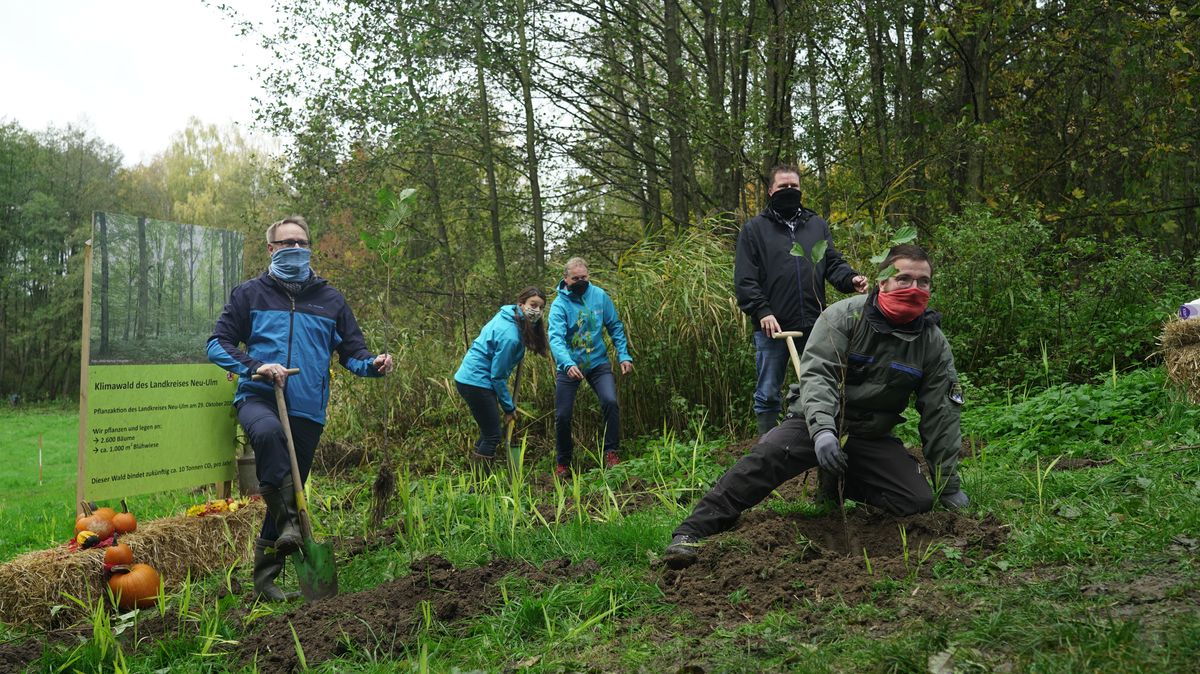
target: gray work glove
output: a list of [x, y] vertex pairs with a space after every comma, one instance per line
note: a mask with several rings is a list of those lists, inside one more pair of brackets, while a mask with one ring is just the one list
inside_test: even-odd
[[939, 498], [940, 503], [949, 510], [955, 510], [965, 508], [969, 503], [969, 498], [961, 488], [961, 483], [958, 475], [952, 475], [946, 479]]
[[825, 430], [818, 432], [814, 438], [814, 448], [820, 467], [836, 476], [841, 476], [845, 471], [848, 462], [848, 458], [841, 448], [837, 435], [831, 431]]

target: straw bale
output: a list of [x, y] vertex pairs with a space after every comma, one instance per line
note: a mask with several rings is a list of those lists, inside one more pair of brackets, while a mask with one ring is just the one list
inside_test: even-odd
[[1200, 343], [1200, 318], [1184, 320], [1175, 318], [1165, 323], [1160, 341], [1165, 351], [1185, 346]]
[[1194, 404], [1200, 404], [1200, 343], [1165, 349], [1165, 363], [1168, 380], [1173, 384], [1186, 392], [1188, 399]]
[[1174, 319], [1164, 325], [1160, 340], [1164, 357], [1168, 381], [1184, 391], [1192, 404], [1200, 404], [1200, 319], [1190, 319], [1186, 320]]
[[[238, 563], [248, 562], [252, 553], [252, 545], [263, 520], [266, 505], [256, 499], [234, 512], [197, 517], [177, 516], [141, 522], [136, 532], [120, 538], [132, 549], [134, 561], [150, 564], [159, 572], [168, 591], [179, 588], [189, 575], [195, 579]], [[105, 596], [103, 581], [103, 549], [71, 551], [61, 546], [53, 549], [30, 552], [0, 566], [0, 622], [46, 628], [69, 625], [84, 617], [83, 611], [65, 595], [71, 595], [90, 604]]]

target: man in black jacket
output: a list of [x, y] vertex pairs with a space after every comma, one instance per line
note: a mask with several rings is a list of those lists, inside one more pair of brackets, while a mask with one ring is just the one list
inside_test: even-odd
[[[779, 331], [803, 331], [797, 347], [802, 352], [807, 335], [826, 304], [824, 285], [826, 280], [841, 292], [866, 292], [869, 279], [854, 271], [835, 248], [828, 224], [814, 212], [802, 207], [798, 168], [780, 164], [769, 172], [768, 206], [758, 215], [746, 222], [739, 233], [735, 261], [735, 291], [739, 306], [756, 323], [755, 334], [757, 382], [753, 404], [759, 436], [777, 425], [781, 407], [781, 388], [786, 374], [789, 355], [786, 343], [773, 337]], [[824, 241], [824, 255], [814, 255], [814, 247]], [[791, 255], [794, 244], [800, 244], [804, 255]]]

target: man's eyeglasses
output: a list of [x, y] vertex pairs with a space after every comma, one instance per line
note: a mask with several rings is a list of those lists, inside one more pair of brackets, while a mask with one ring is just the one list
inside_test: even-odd
[[271, 241], [270, 243], [277, 246], [290, 247], [294, 247], [296, 246], [304, 248], [308, 248], [311, 244], [309, 241], [296, 239], [287, 239], [283, 240]]
[[911, 287], [915, 284], [919, 288], [927, 291], [931, 289], [932, 281], [930, 278], [916, 278], [903, 274], [894, 276], [890, 279], [900, 288], [907, 288]]

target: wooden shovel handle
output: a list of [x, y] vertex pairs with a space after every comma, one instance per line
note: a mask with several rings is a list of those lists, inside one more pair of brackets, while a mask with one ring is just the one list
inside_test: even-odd
[[[256, 373], [251, 376], [252, 381], [264, 381], [267, 379], [264, 376]], [[300, 368], [289, 368], [285, 371], [287, 371], [288, 376], [297, 374], [300, 372]]]
[[801, 337], [805, 334], [801, 331], [781, 331], [774, 334], [774, 339], [785, 339], [786, 341], [792, 363], [797, 377], [798, 382], [800, 378], [800, 365], [799, 356], [794, 341], [794, 337]]

